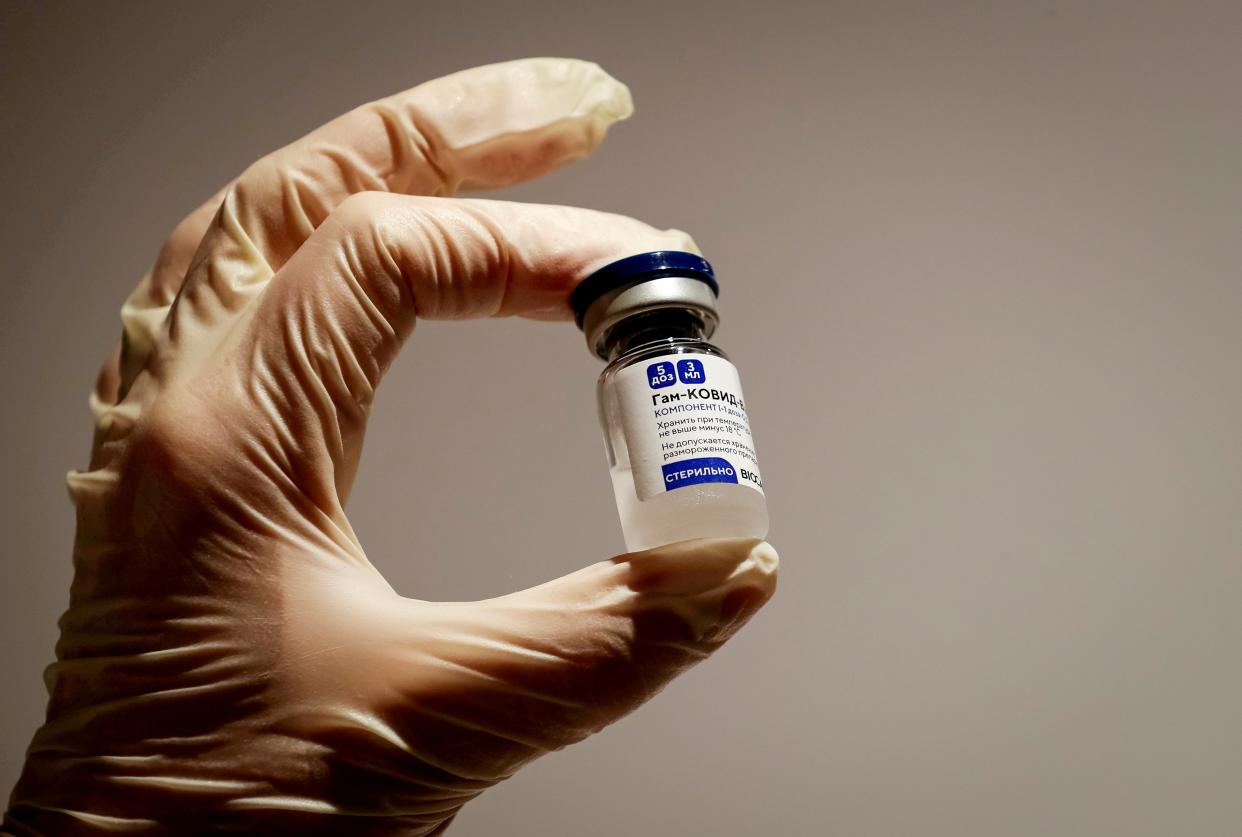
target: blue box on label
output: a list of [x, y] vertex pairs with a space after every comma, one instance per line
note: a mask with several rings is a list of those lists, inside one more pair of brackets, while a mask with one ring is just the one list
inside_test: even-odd
[[704, 457], [684, 460], [661, 466], [666, 490], [671, 490], [688, 485], [707, 483], [739, 483], [737, 474], [730, 461], [719, 457]]
[[677, 371], [678, 377], [682, 383], [691, 384], [699, 384], [706, 383], [706, 377], [705, 370], [701, 361], [692, 359], [685, 359], [677, 362]]
[[650, 388], [661, 388], [673, 385], [677, 382], [677, 377], [674, 373], [672, 364], [667, 362], [662, 362], [649, 365], [647, 368], [647, 376]]

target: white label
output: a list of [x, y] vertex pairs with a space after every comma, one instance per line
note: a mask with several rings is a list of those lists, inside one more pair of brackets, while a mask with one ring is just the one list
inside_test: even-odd
[[728, 483], [746, 486], [762, 493], [762, 484], [737, 370], [729, 361], [715, 355], [692, 353], [663, 355], [636, 363], [616, 373], [615, 389], [638, 500], [645, 500], [666, 491], [707, 483]]

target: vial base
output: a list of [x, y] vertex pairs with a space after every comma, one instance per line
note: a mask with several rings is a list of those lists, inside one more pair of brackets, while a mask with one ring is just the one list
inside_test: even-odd
[[636, 552], [679, 541], [699, 538], [766, 537], [768, 529], [768, 516], [765, 497], [750, 487], [725, 483], [706, 483], [667, 491], [642, 501], [637, 498], [631, 469], [625, 467], [613, 467], [611, 471], [615, 495], [627, 551]]

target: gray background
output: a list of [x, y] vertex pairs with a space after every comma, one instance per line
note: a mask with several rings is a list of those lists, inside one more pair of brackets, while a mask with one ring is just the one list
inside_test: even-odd
[[[588, 742], [540, 761], [465, 809], [454, 835], [1234, 835], [1242, 831], [1242, 443], [1242, 106], [1242, 8], [1235, 3], [569, 3], [489, 1], [470, 4], [2, 4], [3, 193], [2, 434], [0, 605], [0, 788], [7, 793], [44, 706], [40, 670], [50, 660], [69, 580], [72, 522], [62, 474], [85, 463], [91, 427], [84, 397], [118, 327], [117, 308], [173, 223], [250, 161], [358, 103], [462, 67], [528, 55], [567, 54], [596, 60], [632, 87], [639, 114], [615, 130], [597, 158], [506, 196], [604, 208], [691, 230], [723, 275], [721, 344], [740, 361], [770, 492], [773, 542], [783, 554], [781, 591], [747, 631], [645, 709]], [[426, 598], [485, 598], [560, 575], [622, 548], [591, 399], [597, 367], [571, 326], [495, 322], [423, 325], [383, 387], [350, 514], [373, 559], [403, 593]], [[454, 394], [489, 386], [504, 414], [449, 413]]]

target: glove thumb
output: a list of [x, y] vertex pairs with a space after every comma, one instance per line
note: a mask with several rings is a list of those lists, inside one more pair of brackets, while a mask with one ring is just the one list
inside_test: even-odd
[[[367, 636], [383, 623], [382, 640], [356, 644], [349, 653], [350, 690], [341, 698], [361, 711], [334, 712], [330, 746], [338, 752], [351, 751], [361, 762], [382, 762], [393, 793], [400, 785], [456, 789], [452, 803], [457, 805], [540, 755], [578, 741], [625, 716], [662, 690], [672, 678], [712, 654], [770, 598], [776, 587], [778, 556], [768, 544], [752, 539], [690, 541], [606, 560], [540, 586], [482, 602], [440, 603], [401, 599], [398, 612], [352, 611]], [[367, 755], [357, 751], [359, 742], [366, 742]]]

